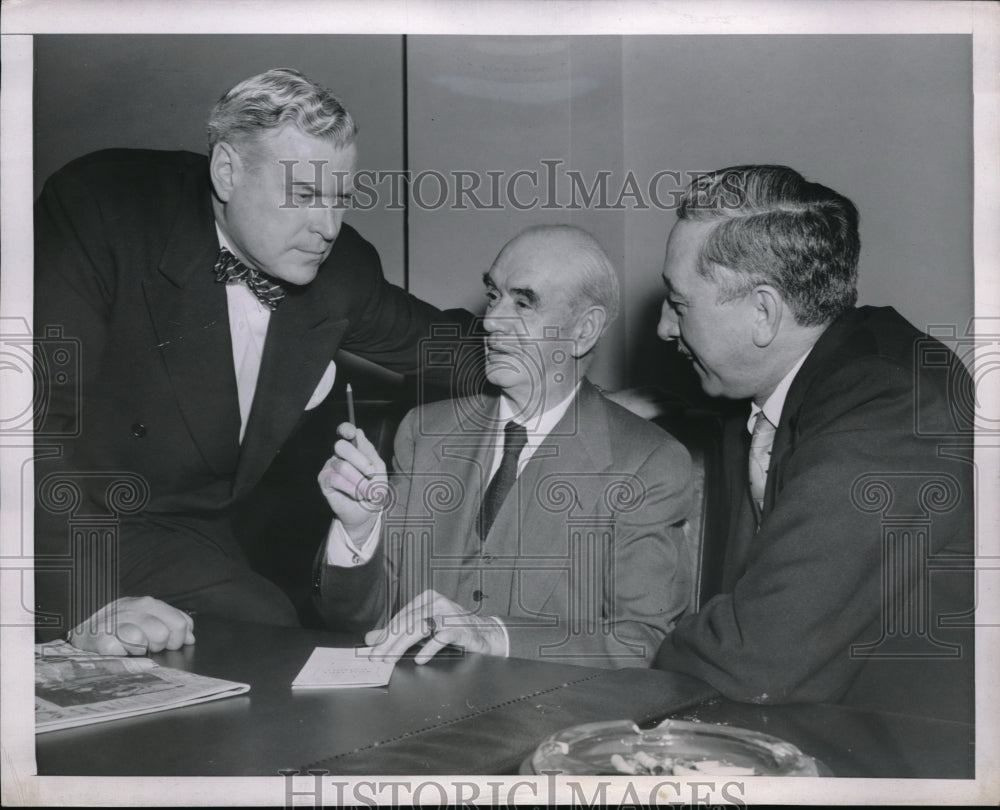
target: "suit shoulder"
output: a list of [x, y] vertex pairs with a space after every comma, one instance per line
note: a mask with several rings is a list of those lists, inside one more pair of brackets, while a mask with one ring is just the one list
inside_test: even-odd
[[148, 177], [159, 175], [169, 175], [181, 172], [207, 170], [207, 156], [185, 151], [168, 151], [137, 149], [116, 149], [101, 150], [87, 154], [70, 161], [52, 175], [52, 179], [79, 179], [100, 183], [109, 177], [127, 176], [138, 182]]
[[424, 404], [411, 409], [407, 414], [404, 420], [411, 423], [415, 422], [433, 429], [451, 432], [459, 427], [461, 416], [468, 414], [475, 405], [473, 401], [468, 398], [457, 398], [453, 399], [444, 399]]
[[619, 455], [650, 457], [658, 454], [669, 458], [673, 463], [690, 465], [690, 456], [685, 446], [676, 438], [659, 426], [602, 396], [601, 402], [607, 413], [611, 445], [614, 452]]
[[196, 195], [207, 194], [210, 188], [207, 157], [188, 152], [165, 152], [148, 150], [111, 149], [88, 154], [69, 163], [47, 179], [39, 200], [57, 199], [66, 210], [87, 212], [96, 207], [107, 218], [123, 217], [135, 219], [144, 217], [159, 220], [170, 215], [180, 200], [193, 189]]

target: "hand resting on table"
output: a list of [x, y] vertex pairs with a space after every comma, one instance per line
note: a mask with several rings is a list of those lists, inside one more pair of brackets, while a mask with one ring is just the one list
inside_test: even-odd
[[143, 655], [164, 650], [176, 650], [186, 645], [195, 643], [193, 619], [190, 615], [153, 597], [123, 597], [106, 605], [71, 631], [68, 636], [69, 642], [78, 649], [108, 655]]
[[428, 639], [415, 658], [416, 664], [424, 664], [448, 644], [473, 652], [501, 656], [507, 655], [507, 639], [502, 625], [497, 618], [486, 616], [477, 616], [434, 590], [426, 590], [404, 607], [390, 620], [388, 627], [369, 631], [365, 637], [365, 643], [372, 647], [370, 658], [374, 660], [385, 660], [394, 663], [412, 646], [423, 639]]

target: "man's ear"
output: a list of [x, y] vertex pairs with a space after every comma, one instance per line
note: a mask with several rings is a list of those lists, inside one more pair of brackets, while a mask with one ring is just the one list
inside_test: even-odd
[[239, 156], [230, 144], [223, 142], [219, 142], [214, 145], [210, 159], [210, 176], [217, 197], [223, 202], [227, 202], [237, 181], [242, 166]]
[[757, 286], [751, 293], [750, 303], [753, 307], [752, 338], [755, 345], [761, 349], [771, 344], [778, 333], [781, 322], [784, 316], [785, 304], [779, 292], [770, 285], [763, 284]]
[[574, 357], [582, 357], [592, 350], [601, 336], [607, 319], [606, 311], [602, 307], [594, 305], [588, 308], [577, 318], [573, 331], [573, 336], [575, 343]]

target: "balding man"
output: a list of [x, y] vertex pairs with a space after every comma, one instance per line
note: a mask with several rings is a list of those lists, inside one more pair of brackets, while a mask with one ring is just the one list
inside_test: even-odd
[[320, 475], [320, 485], [337, 517], [317, 573], [320, 608], [329, 624], [365, 632], [375, 654], [394, 661], [416, 642], [426, 640], [416, 660], [422, 664], [449, 643], [474, 652], [610, 667], [647, 666], [665, 634], [689, 606], [694, 559], [683, 528], [691, 497], [690, 459], [684, 448], [665, 432], [607, 400], [585, 377], [600, 338], [618, 310], [619, 290], [614, 268], [596, 240], [586, 232], [570, 226], [541, 226], [524, 231], [505, 246], [483, 278], [486, 290], [486, 376], [496, 390], [485, 396], [434, 403], [409, 412], [397, 433], [391, 483], [385, 488], [385, 468], [371, 444], [349, 425], [341, 425], [334, 454]]

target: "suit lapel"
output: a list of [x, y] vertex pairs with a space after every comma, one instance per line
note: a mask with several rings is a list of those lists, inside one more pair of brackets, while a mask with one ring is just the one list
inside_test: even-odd
[[[478, 556], [481, 542], [477, 532], [478, 514], [491, 469], [497, 436], [491, 426], [497, 426], [499, 400], [490, 396], [482, 405], [477, 417], [460, 408], [458, 428], [438, 442], [434, 449], [435, 456], [442, 469], [451, 472], [465, 482], [467, 489], [461, 507], [453, 512], [451, 523], [452, 531], [466, 534], [467, 551]], [[462, 400], [466, 403], [475, 404], [472, 400]]]
[[[518, 481], [519, 498], [506, 502], [491, 533], [502, 532], [517, 538], [517, 552], [527, 560], [527, 571], [515, 578], [514, 586], [524, 589], [522, 595], [535, 609], [539, 609], [556, 589], [571, 581], [572, 574], [566, 566], [571, 566], [568, 517], [582, 516], [581, 501], [585, 504], [595, 498], [594, 487], [602, 491], [608, 480], [599, 474], [608, 468], [612, 460], [606, 412], [602, 400], [588, 381], [584, 380], [577, 398], [525, 467]], [[564, 504], [562, 499], [568, 492], [572, 501]], [[536, 558], [542, 565], [532, 563]]]
[[292, 289], [270, 318], [257, 385], [240, 453], [234, 489], [236, 497], [244, 493], [256, 483], [304, 414], [305, 407], [339, 345], [349, 323], [346, 319], [334, 319], [319, 287], [313, 288]]
[[729, 518], [724, 560], [722, 590], [729, 590], [744, 568], [748, 551], [756, 529], [755, 508], [750, 494], [748, 472], [750, 436], [746, 428], [747, 412], [730, 418], [725, 427], [724, 444], [724, 460], [727, 489], [729, 493]]
[[857, 309], [852, 309], [839, 316], [826, 330], [812, 348], [795, 377], [788, 391], [774, 438], [771, 459], [764, 500], [764, 514], [768, 513], [773, 506], [777, 489], [786, 457], [792, 449], [792, 440], [798, 428], [797, 421], [806, 394], [814, 378], [829, 366], [831, 360], [842, 348], [845, 342], [844, 335], [853, 331], [863, 316]]
[[191, 435], [209, 466], [219, 474], [230, 475], [236, 465], [239, 448], [239, 411], [225, 288], [214, 281], [212, 270], [219, 251], [207, 179], [190, 175], [184, 198], [198, 202], [178, 212], [156, 272], [143, 280], [144, 295], [158, 340], [157, 348], [164, 363], [177, 401]]
[[[793, 438], [797, 430], [798, 414], [813, 378], [825, 368], [834, 354], [839, 351], [843, 343], [843, 334], [853, 328], [860, 316], [858, 310], [849, 310], [833, 322], [815, 344], [793, 380], [785, 400], [774, 437], [760, 520], [763, 521], [773, 508], [786, 459], [793, 448]], [[728, 478], [731, 495], [730, 531], [727, 546], [723, 590], [731, 589], [744, 569], [756, 531], [756, 507], [750, 496], [748, 466], [750, 437], [746, 427], [747, 413], [739, 417], [735, 417], [727, 427], [726, 445]]]

